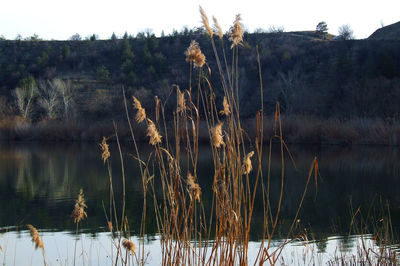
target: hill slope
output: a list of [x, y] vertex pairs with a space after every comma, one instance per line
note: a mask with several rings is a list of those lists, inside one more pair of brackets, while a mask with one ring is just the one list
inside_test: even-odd
[[400, 22], [398, 22], [381, 28], [375, 31], [368, 39], [377, 40], [400, 40]]
[[[263, 33], [245, 34], [243, 46], [239, 50], [239, 91], [241, 116], [246, 117], [253, 117], [259, 107], [253, 103], [258, 101], [259, 76], [257, 62], [257, 46], [260, 57], [264, 89], [264, 107], [267, 112], [273, 112], [276, 100], [281, 102], [282, 111], [288, 114], [314, 115], [324, 117], [400, 117], [400, 49], [400, 41], [370, 40], [333, 41], [319, 38], [311, 32], [289, 32], [287, 33]], [[8, 40], [0, 41], [0, 100], [15, 106], [13, 89], [24, 84], [29, 77], [33, 77], [36, 81], [44, 81], [56, 78], [71, 82], [75, 95], [76, 111], [80, 119], [96, 120], [110, 118], [123, 114], [121, 110], [121, 89], [123, 85], [128, 95], [136, 95], [145, 106], [152, 106], [156, 95], [163, 99], [167, 99], [175, 83], [183, 89], [189, 89], [190, 65], [186, 62], [184, 53], [192, 40], [198, 41], [211, 71], [209, 78], [217, 98], [217, 103], [221, 105], [222, 97], [221, 81], [209, 37], [201, 32], [190, 31], [164, 37], [157, 38], [153, 35], [143, 35], [133, 38], [108, 40], [62, 41], [28, 41]], [[222, 44], [227, 54], [227, 67], [231, 66], [230, 44], [226, 35], [223, 43], [216, 39], [217, 51], [222, 58]], [[32, 116], [33, 120], [40, 121], [45, 113], [37, 103], [36, 111]], [[196, 68], [191, 82], [195, 82], [199, 74]]]

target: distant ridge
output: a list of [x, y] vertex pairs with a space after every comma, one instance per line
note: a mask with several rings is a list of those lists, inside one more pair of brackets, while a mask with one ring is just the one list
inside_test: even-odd
[[369, 39], [380, 40], [400, 40], [400, 22], [398, 22], [381, 28], [377, 30], [371, 35], [367, 38]]

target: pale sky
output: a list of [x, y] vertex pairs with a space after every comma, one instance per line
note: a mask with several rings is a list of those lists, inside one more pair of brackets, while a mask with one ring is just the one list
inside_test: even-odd
[[362, 1], [342, 0], [265, 0], [261, 1], [249, 0], [238, 1], [234, 0], [138, 0], [71, 0], [67, 1], [53, 0], [0, 0], [0, 34], [9, 39], [14, 39], [19, 34], [24, 38], [37, 34], [40, 38], [62, 40], [68, 39], [76, 33], [80, 34], [83, 38], [96, 33], [103, 39], [109, 38], [114, 31], [117, 36], [122, 36], [125, 31], [135, 35], [139, 32], [151, 28], [156, 35], [160, 35], [162, 29], [167, 35], [175, 29], [179, 31], [185, 26], [191, 28], [201, 26], [199, 11], [200, 4], [206, 12], [211, 22], [214, 15], [226, 32], [234, 19], [236, 14], [241, 13], [244, 26], [251, 32], [258, 28], [267, 29], [271, 26], [283, 26], [286, 31], [314, 30], [319, 21], [325, 21], [329, 29], [329, 33], [336, 34], [340, 25], [347, 24], [353, 29], [356, 38], [366, 38], [382, 25], [387, 25], [400, 21], [400, 0], [366, 0]]

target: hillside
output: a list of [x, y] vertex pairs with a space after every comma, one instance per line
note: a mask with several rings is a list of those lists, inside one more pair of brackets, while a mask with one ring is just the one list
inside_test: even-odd
[[375, 31], [368, 39], [375, 40], [400, 40], [400, 22], [398, 22], [381, 28]]
[[[212, 84], [217, 101], [217, 105], [221, 106], [223, 95], [217, 66], [209, 37], [200, 30], [187, 30], [173, 35], [158, 38], [151, 34], [140, 34], [135, 37], [107, 40], [60, 41], [22, 40], [0, 40], [0, 118], [21, 114], [16, 103], [15, 87], [29, 88], [29, 84], [44, 84], [57, 78], [68, 84], [73, 100], [69, 110], [73, 121], [85, 124], [97, 122], [109, 125], [111, 120], [124, 120], [124, 112], [122, 104], [122, 86], [126, 90], [128, 97], [134, 95], [139, 98], [150, 113], [154, 110], [154, 95], [164, 101], [168, 99], [166, 114], [171, 114], [173, 106], [173, 84], [179, 85], [183, 89], [189, 88], [190, 66], [186, 61], [184, 53], [192, 40], [198, 41], [209, 67], [203, 69]], [[264, 107], [267, 114], [273, 112], [277, 100], [281, 103], [282, 112], [288, 116], [299, 115], [322, 119], [337, 118], [344, 121], [356, 117], [365, 118], [400, 119], [400, 41], [367, 40], [335, 41], [320, 37], [313, 32], [285, 32], [283, 33], [263, 33], [245, 34], [243, 46], [239, 50], [239, 89], [241, 115], [244, 119], [253, 118], [260, 106], [254, 102], [259, 102], [259, 75], [257, 61], [257, 46], [260, 55], [264, 92]], [[56, 106], [52, 115], [41, 103], [44, 93], [38, 85], [39, 91], [33, 99], [29, 120], [36, 124], [44, 120], [63, 121], [61, 106]], [[227, 54], [227, 65], [231, 66], [230, 45], [227, 35], [223, 43], [216, 39], [217, 51], [222, 59], [223, 47]], [[194, 85], [198, 78], [199, 70], [193, 68], [192, 79]]]

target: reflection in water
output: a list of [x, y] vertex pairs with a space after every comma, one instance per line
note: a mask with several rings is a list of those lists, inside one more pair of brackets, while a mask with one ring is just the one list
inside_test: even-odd
[[[90, 146], [67, 147], [19, 144], [11, 146], [2, 146], [0, 161], [0, 205], [1, 211], [0, 220], [1, 226], [22, 226], [27, 223], [35, 223], [41, 228], [61, 230], [70, 228], [69, 216], [73, 206], [73, 200], [81, 187], [87, 190], [93, 200], [101, 199], [102, 191], [108, 190], [108, 184], [102, 164], [97, 162], [94, 145]], [[87, 148], [94, 149], [94, 152], [86, 152]]]
[[[0, 163], [0, 228], [13, 227], [17, 231], [28, 222], [43, 230], [74, 232], [74, 225], [70, 216], [77, 193], [83, 187], [88, 207], [88, 219], [81, 223], [84, 232], [96, 234], [107, 231], [103, 205], [107, 208], [109, 200], [109, 181], [106, 167], [101, 160], [97, 143], [79, 145], [19, 144], [1, 144]], [[285, 197], [282, 207], [282, 221], [281, 236], [285, 237], [285, 226], [295, 214], [306, 180], [311, 161], [316, 155], [319, 159], [320, 175], [318, 186], [311, 184], [299, 218], [298, 228], [308, 228], [316, 242], [316, 247], [321, 253], [326, 251], [330, 235], [348, 235], [350, 220], [356, 209], [360, 206], [366, 210], [375, 204], [379, 207], [389, 203], [394, 228], [398, 226], [400, 214], [399, 208], [400, 204], [400, 160], [397, 148], [383, 147], [355, 147], [351, 148], [333, 147], [306, 147], [296, 146], [290, 148], [297, 166], [294, 168], [287, 159], [286, 170]], [[125, 150], [124, 154], [127, 180], [127, 215], [133, 235], [139, 232], [142, 207], [141, 181], [136, 161], [129, 154], [130, 150]], [[209, 210], [212, 199], [212, 167], [208, 167], [210, 158], [206, 148], [199, 155], [199, 181], [206, 210]], [[272, 206], [278, 197], [280, 185], [279, 154], [272, 162], [271, 188]], [[112, 167], [117, 204], [121, 199], [121, 171], [118, 156], [112, 156]], [[260, 200], [255, 208], [252, 240], [256, 240], [262, 230], [262, 218], [263, 206]], [[149, 235], [156, 235], [156, 224], [152, 216], [154, 212], [149, 208], [146, 229]], [[345, 250], [351, 248], [354, 244], [352, 239], [341, 238], [339, 246]], [[370, 212], [370, 219], [380, 220], [381, 212]], [[112, 154], [117, 152], [115, 147], [111, 147]]]

